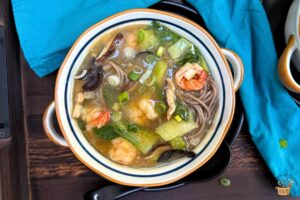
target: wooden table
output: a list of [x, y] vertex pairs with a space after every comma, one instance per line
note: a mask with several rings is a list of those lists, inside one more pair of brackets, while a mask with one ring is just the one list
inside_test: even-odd
[[[7, 30], [7, 53], [9, 70], [10, 108], [12, 124], [12, 132], [13, 136], [11, 148], [0, 152], [0, 200], [34, 199], [51, 200], [83, 199], [83, 193], [107, 183], [107, 181], [92, 172], [77, 160], [69, 149], [56, 146], [55, 144], [51, 143], [44, 133], [42, 126], [42, 115], [45, 108], [54, 98], [54, 88], [56, 72], [42, 79], [38, 78], [29, 68], [22, 54], [16, 38], [17, 38], [12, 20], [11, 9], [8, 1], [1, 1], [1, 10], [5, 12], [5, 22]], [[228, 199], [232, 200], [237, 199], [257, 199], [255, 200], [293, 199], [289, 198], [278, 197], [275, 190], [276, 182], [270, 173], [259, 155], [250, 138], [246, 124], [245, 124], [232, 149], [232, 159], [228, 168], [222, 176], [230, 179], [232, 183], [230, 187], [224, 187], [219, 184], [217, 179], [205, 183], [189, 185], [176, 190], [152, 193], [140, 192], [124, 199], [161, 199], [165, 200], [170, 199]]]

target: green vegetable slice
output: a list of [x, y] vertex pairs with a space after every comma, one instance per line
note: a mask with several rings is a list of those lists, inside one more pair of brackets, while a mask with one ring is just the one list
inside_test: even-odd
[[159, 41], [161, 45], [166, 45], [166, 46], [171, 44], [177, 41], [180, 37], [179, 35], [174, 32], [170, 29], [160, 23], [159, 21], [155, 20], [152, 22], [152, 26]]
[[132, 71], [128, 73], [128, 78], [133, 81], [137, 81], [139, 79], [140, 75], [140, 74], [135, 73], [137, 72]]
[[111, 85], [107, 83], [103, 86], [102, 90], [103, 94], [103, 97], [107, 106], [110, 108], [111, 108], [115, 105], [113, 104], [118, 101], [118, 96], [120, 92], [120, 89], [117, 87], [111, 86]]
[[219, 181], [221, 185], [225, 186], [226, 187], [227, 187], [231, 185], [231, 181], [229, 179], [225, 178], [221, 178]]
[[161, 115], [165, 114], [167, 110], [167, 107], [165, 103], [163, 102], [156, 102], [154, 107], [155, 111]]
[[94, 133], [98, 136], [105, 140], [111, 140], [120, 136], [118, 134], [114, 129], [114, 126], [110, 125], [105, 125], [107, 126], [104, 126], [100, 128], [93, 128]]
[[159, 57], [162, 57], [164, 52], [164, 47], [160, 46], [158, 49], [157, 54], [155, 54]]
[[150, 29], [145, 29], [143, 28], [138, 30], [138, 42], [141, 48], [145, 50], [151, 49], [157, 47], [159, 43], [158, 39], [156, 37], [154, 30]]
[[186, 143], [183, 138], [184, 137], [177, 137], [173, 139], [170, 141], [170, 143], [173, 149], [185, 149], [186, 147]]
[[161, 60], [159, 61], [158, 61], [154, 67], [152, 74], [152, 75], [156, 77], [156, 81], [159, 87], [161, 88], [163, 87], [167, 72], [167, 67], [168, 69], [167, 63]]
[[118, 97], [118, 100], [120, 104], [124, 104], [128, 102], [129, 100], [129, 93], [126, 91], [122, 92]]
[[138, 133], [139, 128], [140, 130], [139, 126], [133, 123], [130, 123], [127, 125], [128, 131], [136, 133], [137, 131]]
[[115, 123], [114, 129], [120, 136], [126, 139], [134, 145], [138, 150], [144, 154], [146, 154], [160, 141], [160, 137], [156, 134], [146, 130], [142, 129], [140, 129], [136, 132], [132, 132], [128, 131], [124, 125], [120, 123], [116, 124]]
[[174, 114], [175, 116], [179, 115], [178, 116], [185, 121], [189, 121], [190, 119], [190, 112], [191, 114], [190, 108], [186, 105], [180, 102], [178, 102]]
[[192, 45], [189, 41], [184, 38], [180, 38], [179, 40], [170, 46], [169, 46], [167, 50], [172, 59], [175, 60], [181, 56], [182, 55], [183, 55], [186, 50], [192, 47]]
[[203, 55], [200, 53], [199, 56], [199, 63], [200, 65], [203, 69], [204, 70], [207, 72], [211, 72], [210, 71], [209, 67]]
[[85, 122], [79, 119], [77, 122], [80, 129], [83, 130], [85, 129]]
[[177, 137], [183, 136], [184, 135], [189, 132], [198, 127], [197, 123], [196, 123], [192, 121], [187, 121], [189, 122], [183, 121], [178, 122], [174, 119], [169, 120], [161, 124], [157, 127], [155, 131], [166, 141], [169, 141]]
[[144, 59], [144, 63], [145, 62], [148, 64], [153, 64], [157, 61], [157, 57], [155, 55], [149, 54], [151, 55], [147, 55]]

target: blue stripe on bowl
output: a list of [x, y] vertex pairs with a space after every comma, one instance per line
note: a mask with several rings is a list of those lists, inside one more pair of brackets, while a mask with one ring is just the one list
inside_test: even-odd
[[[216, 128], [213, 134], [213, 135], [203, 149], [193, 158], [189, 160], [185, 163], [171, 170], [161, 173], [146, 175], [142, 175], [127, 173], [120, 171], [109, 166], [105, 164], [92, 155], [84, 146], [78, 138], [73, 127], [69, 113], [67, 112], [66, 111], [67, 117], [67, 119], [73, 134], [76, 139], [84, 151], [92, 158], [97, 162], [103, 166], [113, 171], [127, 176], [136, 177], [155, 177], [168, 174], [173, 172], [187, 165], [193, 161], [195, 159], [202, 154], [202, 153], [209, 145], [215, 136], [216, 133], [220, 125], [223, 118], [224, 109], [225, 101], [225, 94], [224, 81], [220, 71], [220, 68], [213, 55], [209, 50], [205, 44], [191, 32], [186, 29], [179, 26], [170, 22], [162, 20], [158, 20], [160, 21], [167, 24], [171, 25], [183, 30], [192, 36], [199, 42], [203, 45], [203, 46], [208, 52], [213, 59], [215, 64], [217, 67], [222, 83], [223, 98], [223, 102], [220, 119], [219, 120]], [[116, 26], [130, 22], [141, 21], [151, 21], [156, 20], [158, 19], [150, 18], [138, 18], [140, 19], [135, 19], [123, 21], [112, 25], [100, 31], [90, 39], [88, 41], [80, 50], [73, 61], [69, 70], [67, 77], [64, 96], [65, 96], [65, 110], [67, 111], [68, 109], [67, 94], [67, 90], [69, 82], [71, 72], [74, 66], [74, 65], [81, 54], [90, 43], [98, 36], [104, 32]]]

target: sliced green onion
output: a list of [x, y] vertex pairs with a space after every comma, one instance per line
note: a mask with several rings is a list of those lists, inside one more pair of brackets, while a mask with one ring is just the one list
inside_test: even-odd
[[128, 78], [133, 81], [137, 81], [139, 79], [140, 75], [133, 71], [132, 71], [128, 73]]
[[157, 59], [154, 55], [150, 54], [151, 55], [146, 56], [144, 60], [144, 62], [146, 62], [148, 64], [154, 64], [157, 60]]
[[177, 122], [183, 121], [182, 120], [182, 118], [178, 115], [177, 115], [174, 117]]
[[288, 143], [286, 139], [280, 139], [279, 142], [280, 147], [283, 148], [287, 148], [288, 147]]
[[120, 112], [113, 112], [111, 117], [112, 121], [117, 122], [115, 121], [120, 121], [122, 117], [122, 113]]
[[231, 185], [231, 181], [229, 179], [225, 178], [221, 178], [219, 181], [222, 186], [229, 187]]
[[118, 97], [119, 103], [122, 104], [123, 104], [129, 101], [129, 93], [126, 91], [122, 92]]
[[139, 82], [143, 84], [150, 76], [152, 72], [152, 70], [151, 69], [147, 69], [145, 73], [143, 74], [139, 80]]
[[159, 57], [162, 57], [164, 52], [164, 47], [160, 46], [158, 49], [157, 54], [155, 54]]
[[140, 29], [138, 32], [138, 42], [142, 42], [143, 41], [145, 37], [145, 33], [144, 29]]
[[163, 102], [157, 102], [156, 104], [155, 102], [155, 107], [154, 108], [156, 112], [157, 112], [161, 115], [165, 113], [166, 113], [167, 109], [167, 107], [165, 103]]

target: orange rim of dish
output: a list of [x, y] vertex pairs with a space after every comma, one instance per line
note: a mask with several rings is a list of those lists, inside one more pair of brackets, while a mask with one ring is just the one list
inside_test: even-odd
[[79, 154], [77, 153], [72, 144], [68, 139], [67, 135], [64, 130], [60, 115], [59, 109], [58, 105], [55, 109], [56, 111], [56, 116], [61, 130], [66, 141], [69, 147], [73, 153], [77, 158], [81, 162], [90, 169], [99, 175], [109, 180], [118, 184], [130, 186], [155, 187], [169, 184], [177, 181], [190, 174], [206, 163], [216, 152], [224, 139], [227, 132], [231, 124], [233, 117], [235, 109], [235, 92], [233, 84], [233, 79], [231, 75], [230, 76], [231, 71], [226, 59], [222, 53], [220, 48], [210, 34], [199, 25], [196, 23], [186, 18], [172, 13], [151, 9], [145, 8], [147, 9], [133, 9], [121, 12], [113, 15], [95, 24], [82, 33], [75, 42], [72, 46], [65, 58], [60, 68], [56, 79], [55, 90], [55, 102], [57, 106], [59, 97], [58, 92], [58, 83], [60, 79], [61, 74], [69, 57], [77, 45], [78, 42], [89, 32], [93, 29], [106, 22], [122, 15], [134, 12], [144, 12], [155, 13], [177, 18], [187, 23], [192, 25], [203, 33], [208, 37], [215, 48], [219, 53], [226, 67], [227, 72], [229, 73], [230, 83], [232, 90], [232, 107], [230, 115], [224, 130], [222, 134], [221, 138], [216, 146], [213, 150], [204, 161], [200, 163], [180, 176], [168, 181], [163, 181], [159, 183], [153, 183], [149, 184], [145, 183], [137, 184], [133, 183], [129, 183], [118, 180], [102, 172], [93, 166], [89, 163], [83, 160]]

